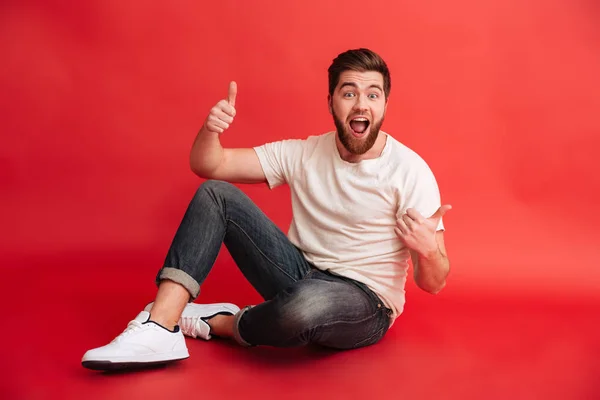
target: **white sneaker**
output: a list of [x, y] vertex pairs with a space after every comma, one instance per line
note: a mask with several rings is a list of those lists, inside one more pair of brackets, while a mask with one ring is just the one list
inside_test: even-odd
[[131, 321], [123, 332], [107, 345], [87, 351], [82, 358], [83, 367], [95, 370], [105, 370], [120, 369], [130, 367], [138, 367], [156, 364], [163, 364], [188, 358], [189, 354], [185, 343], [185, 339], [180, 329], [176, 327], [174, 332], [167, 329], [149, 320], [150, 314], [146, 311], [142, 311], [135, 319]]
[[[196, 303], [188, 303], [184, 309], [178, 323], [184, 335], [194, 338], [201, 338], [205, 340], [211, 339], [210, 330], [210, 326], [206, 321], [217, 315], [234, 315], [240, 311], [240, 308], [234, 304], [228, 303], [198, 304]], [[146, 311], [150, 311], [152, 307], [153, 303], [149, 303], [145, 308]]]
[[205, 340], [211, 339], [210, 330], [210, 326], [206, 321], [217, 315], [234, 315], [240, 311], [239, 307], [233, 304], [227, 303], [201, 304], [192, 303], [188, 303], [185, 308], [179, 321], [183, 334], [195, 338], [201, 338]]

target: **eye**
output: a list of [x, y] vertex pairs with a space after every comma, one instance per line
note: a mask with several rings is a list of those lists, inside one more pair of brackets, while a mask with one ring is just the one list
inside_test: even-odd
[[343, 94], [343, 97], [347, 98], [354, 97], [354, 93], [350, 92], [347, 92]]
[[378, 94], [374, 93], [371, 94], [370, 93], [368, 97], [371, 99], [376, 99], [380, 96]]

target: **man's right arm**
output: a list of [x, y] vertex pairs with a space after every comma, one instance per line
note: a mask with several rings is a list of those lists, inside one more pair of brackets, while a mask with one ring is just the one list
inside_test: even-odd
[[220, 136], [231, 124], [236, 113], [235, 106], [235, 100], [237, 93], [237, 84], [231, 81], [227, 100], [221, 100], [212, 108], [204, 124], [195, 140], [190, 153], [190, 166], [193, 172], [202, 178], [221, 180], [233, 183], [262, 183], [267, 181], [256, 152], [251, 148], [224, 149], [220, 142]]

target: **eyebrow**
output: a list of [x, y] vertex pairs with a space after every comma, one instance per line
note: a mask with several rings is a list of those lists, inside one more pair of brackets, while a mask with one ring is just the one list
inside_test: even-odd
[[[340, 86], [340, 90], [347, 86], [353, 87], [358, 89], [358, 85], [356, 83], [352, 82], [345, 82]], [[377, 89], [383, 92], [383, 90], [381, 86], [377, 84], [373, 84], [369, 86], [369, 90], [371, 88], [373, 88]]]

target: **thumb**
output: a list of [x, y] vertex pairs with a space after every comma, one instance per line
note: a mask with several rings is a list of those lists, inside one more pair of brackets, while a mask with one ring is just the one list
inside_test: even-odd
[[237, 92], [237, 84], [235, 81], [231, 81], [233, 82], [230, 82], [228, 93], [228, 101], [230, 105], [235, 107], [235, 103]]
[[448, 210], [452, 209], [452, 206], [450, 205], [442, 205], [442, 206], [438, 208], [438, 210], [429, 218], [432, 219], [437, 219], [442, 218], [442, 217]]

